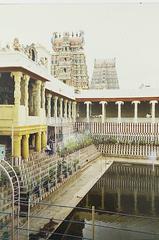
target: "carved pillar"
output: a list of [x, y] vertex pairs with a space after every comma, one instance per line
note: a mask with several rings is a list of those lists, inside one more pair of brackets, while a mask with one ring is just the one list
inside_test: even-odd
[[14, 113], [14, 119], [15, 121], [19, 121], [20, 117], [20, 107], [21, 91], [21, 83], [22, 73], [20, 72], [12, 72], [11, 75], [11, 77], [14, 77], [14, 84], [15, 82], [14, 91], [14, 102], [15, 106]]
[[51, 101], [52, 95], [51, 94], [47, 94], [46, 96], [47, 100], [47, 117], [50, 118], [51, 116]]
[[55, 120], [57, 117], [57, 103], [58, 97], [56, 95], [54, 98], [54, 114]]
[[60, 118], [63, 118], [63, 98], [60, 98]]
[[155, 104], [159, 102], [157, 100], [153, 100], [148, 103], [152, 104], [151, 109], [151, 114], [152, 118], [151, 118], [153, 123], [154, 121], [155, 123]]
[[66, 98], [64, 101], [64, 116], [67, 120], [67, 106], [68, 100]]
[[125, 103], [121, 101], [117, 101], [117, 102], [114, 103], [117, 104], [118, 104], [118, 120], [120, 123], [121, 119], [121, 105], [123, 105]]
[[41, 86], [42, 89], [41, 93], [42, 91], [41, 95], [42, 93], [41, 100], [42, 101], [41, 104], [42, 109], [45, 109], [45, 83], [43, 82]]
[[102, 101], [98, 103], [101, 104], [102, 104], [102, 123], [106, 122], [105, 121], [105, 104], [107, 104], [107, 102], [106, 101]]
[[44, 149], [46, 148], [47, 142], [47, 136], [46, 131], [43, 131], [41, 137], [41, 148]]
[[27, 134], [23, 136], [22, 139], [22, 158], [24, 159], [28, 159], [29, 157], [29, 134], [28, 136]]
[[24, 92], [25, 90], [25, 104], [26, 112], [26, 116], [28, 116], [28, 105], [29, 91], [28, 87], [29, 85], [30, 76], [28, 75], [24, 75], [24, 81], [25, 79], [24, 83], [25, 82], [24, 90], [25, 88]]
[[39, 133], [36, 133], [35, 146], [37, 152], [40, 152], [41, 150], [41, 132], [37, 132]]
[[21, 82], [21, 79], [23, 75], [21, 72], [12, 72], [11, 74], [12, 78], [14, 75], [14, 81], [15, 85], [14, 92], [14, 104], [19, 106], [20, 104], [21, 94], [21, 90], [20, 86]]
[[36, 82], [36, 110], [37, 116], [40, 116], [41, 102], [41, 82], [42, 81], [38, 80]]
[[14, 149], [13, 147], [14, 151], [14, 157], [16, 157], [20, 158], [21, 156], [21, 142], [22, 136], [14, 136], [14, 140], [13, 145], [14, 143]]
[[140, 104], [140, 101], [132, 101], [132, 104], [134, 104], [134, 121], [137, 122], [138, 116], [138, 104]]
[[90, 122], [90, 110], [89, 105], [92, 104], [90, 101], [87, 101], [83, 103], [86, 104], [86, 114], [87, 122]]

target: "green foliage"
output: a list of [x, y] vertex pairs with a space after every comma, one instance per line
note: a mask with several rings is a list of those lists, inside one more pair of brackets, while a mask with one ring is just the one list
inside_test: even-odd
[[64, 147], [60, 149], [58, 148], [57, 152], [59, 156], [63, 157], [67, 156], [67, 155], [79, 150], [80, 149], [88, 146], [92, 144], [93, 142], [92, 137], [88, 134], [84, 134], [86, 135], [78, 136], [77, 137], [77, 138], [72, 139], [67, 142]]

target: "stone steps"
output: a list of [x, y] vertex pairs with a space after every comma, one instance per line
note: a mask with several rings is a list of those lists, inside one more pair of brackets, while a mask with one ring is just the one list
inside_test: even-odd
[[[55, 168], [55, 161], [60, 160], [61, 162], [64, 158], [57, 157], [55, 156], [50, 158], [47, 157], [46, 159], [42, 158], [41, 159], [31, 160], [32, 164], [31, 166], [31, 163], [26, 161], [20, 168], [20, 175], [21, 193], [24, 194], [28, 192], [29, 190], [32, 191], [39, 182], [40, 181], [46, 177], [49, 177], [49, 169], [54, 168]], [[93, 160], [99, 157], [100, 153], [99, 153], [94, 145], [91, 145], [85, 148], [81, 149], [80, 150], [80, 154], [78, 150], [77, 152], [71, 154], [64, 159], [66, 162], [70, 162], [72, 166], [72, 164], [74, 160], [79, 158], [79, 162], [76, 166], [76, 170], [79, 168], [81, 168], [87, 164], [88, 162]], [[43, 187], [41, 190], [41, 194], [40, 198], [44, 198], [67, 180], [68, 179], [64, 178], [62, 183], [58, 183], [57, 186], [52, 187], [50, 188], [48, 193]], [[32, 195], [36, 205], [36, 199], [38, 199], [37, 193]], [[72, 167], [73, 172], [75, 171], [74, 167], [73, 169]], [[69, 177], [71, 176], [70, 174]]]

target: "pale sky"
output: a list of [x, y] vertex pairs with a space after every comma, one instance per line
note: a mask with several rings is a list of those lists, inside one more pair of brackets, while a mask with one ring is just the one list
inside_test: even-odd
[[119, 78], [119, 83], [121, 88], [138, 88], [141, 83], [149, 83], [153, 87], [159, 88], [159, 3], [133, 3], [129, 4], [123, 3], [104, 4], [100, 3], [96, 4], [91, 1], [86, 4], [83, 3], [69, 4], [62, 3], [58, 4], [44, 4], [0, 5], [0, 42], [7, 43], [15, 37], [18, 37], [21, 42], [25, 44], [34, 42], [38, 42], [45, 46], [51, 51], [51, 42], [52, 32], [75, 31], [83, 30], [85, 34], [85, 51], [87, 62], [89, 76], [91, 80], [93, 69], [93, 63], [95, 58], [116, 58], [118, 78]]

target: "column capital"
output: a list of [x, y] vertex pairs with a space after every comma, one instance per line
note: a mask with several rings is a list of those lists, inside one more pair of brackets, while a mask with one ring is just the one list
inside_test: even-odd
[[140, 104], [141, 102], [137, 100], [135, 100], [130, 103], [132, 104]]
[[55, 100], [58, 100], [58, 96], [53, 96], [54, 101]]
[[64, 99], [64, 102], [67, 103], [68, 101], [68, 99]]
[[52, 94], [51, 93], [47, 93], [46, 96], [46, 98], [51, 98], [52, 96]]
[[106, 101], [100, 101], [99, 104], [108, 104], [108, 102]]
[[29, 82], [30, 78], [30, 76], [26, 74], [23, 75], [24, 80]]
[[90, 101], [86, 101], [83, 103], [88, 105], [93, 103]]
[[157, 104], [159, 102], [156, 100], [153, 100], [149, 101], [149, 104]]
[[29, 134], [25, 134], [24, 136], [23, 134], [23, 138], [29, 139], [27, 138], [29, 138]]
[[23, 138], [22, 137], [21, 135], [14, 135], [14, 141], [19, 141]]
[[46, 85], [46, 83], [45, 82], [41, 82], [42, 87], [45, 87]]
[[63, 102], [63, 98], [59, 98], [60, 102]]
[[35, 83], [36, 86], [39, 87], [43, 84], [42, 83], [40, 80], [36, 80]]
[[125, 103], [122, 101], [116, 101], [115, 104], [122, 105]]
[[23, 73], [21, 72], [11, 72], [11, 77], [14, 77], [15, 80], [21, 80], [21, 79], [23, 75]]

